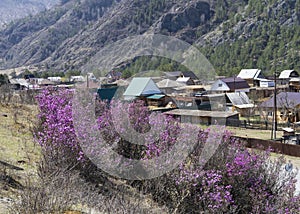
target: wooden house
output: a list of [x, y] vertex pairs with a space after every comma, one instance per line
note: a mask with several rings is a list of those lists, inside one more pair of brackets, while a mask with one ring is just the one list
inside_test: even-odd
[[259, 85], [259, 81], [258, 78], [264, 79], [263, 78], [265, 77], [262, 74], [260, 69], [242, 69], [238, 75], [237, 77], [241, 78], [242, 79], [246, 80], [250, 87], [251, 86], [257, 86]]
[[277, 80], [277, 83], [281, 85], [287, 85], [289, 84], [291, 79], [294, 78], [299, 78], [299, 73], [297, 71], [293, 70], [285, 70], [281, 72]]
[[228, 77], [230, 78], [225, 78], [216, 80], [212, 85], [211, 87], [211, 91], [216, 92], [224, 93], [225, 92], [249, 92], [250, 87], [249, 87], [248, 83], [244, 79], [237, 77]]
[[[300, 119], [300, 93], [296, 92], [280, 92], [276, 97], [277, 103], [276, 101], [277, 107], [277, 121], [280, 122], [290, 122], [290, 123], [299, 121]], [[262, 117], [268, 119], [266, 120], [272, 121], [275, 108], [274, 101], [274, 95], [267, 100], [262, 103], [261, 103], [260, 107], [261, 111], [261, 115]]]

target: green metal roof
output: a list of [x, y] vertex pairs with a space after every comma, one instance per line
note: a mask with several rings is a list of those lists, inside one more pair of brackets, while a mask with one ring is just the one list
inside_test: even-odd
[[151, 78], [147, 78], [137, 77], [135, 78], [133, 78], [131, 82], [127, 88], [124, 94], [124, 96], [134, 96], [149, 95], [157, 93], [161, 93], [161, 92]]
[[162, 94], [156, 94], [148, 97], [146, 98], [150, 99], [160, 99], [166, 96]]

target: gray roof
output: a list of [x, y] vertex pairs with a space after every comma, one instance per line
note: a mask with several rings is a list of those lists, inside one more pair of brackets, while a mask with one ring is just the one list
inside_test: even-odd
[[157, 86], [160, 88], [175, 88], [185, 86], [185, 84], [172, 80], [168, 79], [164, 79], [157, 83]]
[[248, 84], [244, 79], [237, 77], [228, 77], [230, 78], [226, 78], [220, 79], [216, 81], [212, 84], [211, 89], [213, 91], [233, 91], [241, 89], [246, 89], [250, 88]]
[[261, 75], [261, 70], [257, 69], [242, 69], [238, 75], [237, 77], [239, 77], [243, 79], [254, 79], [263, 77]]
[[137, 78], [133, 78], [123, 95], [126, 97], [136, 97], [144, 95], [160, 94], [162, 93], [154, 82], [151, 78], [139, 77], [135, 77]]
[[236, 106], [237, 105], [239, 105], [250, 104], [250, 100], [248, 96], [247, 96], [245, 92], [241, 92], [237, 93], [226, 93], [226, 95], [231, 103]]
[[9, 80], [11, 84], [16, 84], [14, 85], [18, 84], [25, 87], [29, 87], [29, 83], [24, 79], [11, 79]]
[[182, 72], [180, 71], [174, 71], [172, 72], [164, 72], [167, 77], [178, 77], [182, 75]]
[[226, 118], [234, 116], [238, 114], [238, 113], [231, 112], [217, 111], [208, 111], [198, 110], [180, 109], [176, 109], [172, 110], [165, 113], [170, 115], [187, 116], [203, 117], [220, 118]]
[[[282, 92], [277, 95], [277, 107], [280, 108], [294, 108], [298, 105], [300, 104], [300, 93], [296, 92]], [[271, 98], [261, 104], [261, 107], [272, 108], [274, 107], [274, 97], [271, 97]]]

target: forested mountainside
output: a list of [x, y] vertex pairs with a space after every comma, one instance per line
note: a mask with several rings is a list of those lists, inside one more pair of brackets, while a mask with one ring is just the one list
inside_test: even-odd
[[[44, 12], [14, 22], [0, 32], [0, 68], [9, 68], [27, 65], [37, 65], [46, 70], [66, 71], [79, 69], [87, 63], [102, 47], [115, 41], [133, 35], [138, 35], [148, 32], [174, 36], [198, 47], [213, 64], [219, 74], [230, 74], [235, 73], [242, 68], [259, 68], [271, 73], [276, 69], [300, 69], [300, 43], [300, 1], [292, 0], [217, 0], [205, 1], [193, 0], [187, 1], [179, 0], [67, 0], [60, 2], [60, 6]], [[165, 68], [172, 69], [172, 65]], [[137, 59], [136, 63], [141, 63]]]
[[4, 27], [11, 22], [17, 19], [25, 17], [29, 15], [33, 15], [39, 13], [37, 12], [43, 11], [49, 9], [55, 5], [62, 2], [58, 0], [50, 0], [52, 1], [46, 0], [1, 0], [0, 3], [0, 28]]

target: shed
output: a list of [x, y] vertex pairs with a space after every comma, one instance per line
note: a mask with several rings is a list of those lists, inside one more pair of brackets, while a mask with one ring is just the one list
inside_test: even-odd
[[197, 110], [179, 109], [175, 109], [164, 113], [170, 115], [171, 115], [180, 119], [180, 122], [185, 123], [200, 124], [213, 125], [217, 124], [222, 125], [232, 125], [236, 124], [239, 120], [239, 114], [237, 113], [218, 111], [209, 111]]
[[246, 93], [244, 92], [240, 92], [238, 93], [226, 93], [227, 100], [227, 104], [229, 102], [233, 105], [239, 105], [250, 104], [250, 100]]
[[155, 95], [151, 95], [146, 98], [147, 100], [148, 107], [149, 106], [161, 107], [164, 106], [166, 104], [166, 100], [165, 102], [166, 96], [163, 94], [153, 94]]
[[245, 92], [239, 92], [237, 93], [226, 93], [226, 100], [227, 106], [228, 108], [232, 108], [232, 111], [236, 111], [240, 113], [240, 116], [248, 116], [252, 114], [254, 109], [254, 104], [251, 103], [249, 98]]

